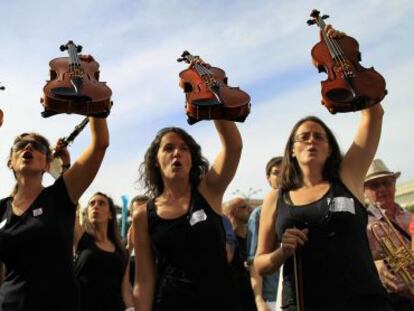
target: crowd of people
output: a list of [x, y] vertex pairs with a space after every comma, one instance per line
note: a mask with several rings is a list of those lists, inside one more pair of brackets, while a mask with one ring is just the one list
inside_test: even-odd
[[[0, 201], [0, 311], [40, 310], [83, 311], [151, 311], [271, 310], [342, 311], [374, 310], [379, 311], [414, 310], [413, 216], [395, 203], [395, 185], [400, 173], [391, 171], [381, 160], [374, 158], [380, 139], [383, 115], [382, 105], [378, 103], [372, 107], [362, 110], [354, 141], [343, 155], [333, 133], [323, 121], [313, 116], [303, 118], [294, 125], [287, 140], [283, 156], [270, 159], [264, 171], [271, 188], [260, 207], [253, 208], [247, 198], [234, 198], [222, 204], [228, 186], [236, 174], [243, 147], [242, 137], [234, 122], [214, 119], [214, 124], [221, 147], [211, 165], [202, 154], [200, 146], [189, 133], [178, 127], [162, 128], [154, 137], [139, 168], [139, 178], [146, 192], [132, 200], [133, 220], [125, 241], [120, 238], [114, 201], [102, 191], [93, 194], [84, 210], [79, 207], [78, 201], [97, 174], [109, 143], [109, 134], [105, 118], [90, 117], [91, 142], [72, 165], [67, 149], [58, 141], [53, 153], [46, 138], [36, 133], [23, 133], [16, 138], [10, 150], [8, 165], [16, 179], [13, 193]], [[59, 155], [64, 169], [52, 186], [42, 186], [43, 174], [49, 170], [52, 157]], [[328, 35], [335, 36], [335, 31], [331, 29]]]

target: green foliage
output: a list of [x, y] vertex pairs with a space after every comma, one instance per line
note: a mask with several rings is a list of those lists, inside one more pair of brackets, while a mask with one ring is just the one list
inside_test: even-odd
[[412, 205], [406, 206], [405, 209], [410, 212], [413, 213], [414, 213], [414, 204]]

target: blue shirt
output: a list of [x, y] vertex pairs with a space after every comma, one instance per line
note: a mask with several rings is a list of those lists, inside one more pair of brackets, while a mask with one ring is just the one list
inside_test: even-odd
[[[252, 264], [256, 253], [258, 241], [258, 235], [259, 223], [261, 207], [259, 206], [253, 210], [249, 218], [248, 223], [247, 248], [247, 260], [248, 264]], [[262, 296], [265, 301], [276, 301], [277, 290], [278, 286], [279, 274], [279, 270], [274, 273], [274, 274], [263, 276], [262, 287]]]

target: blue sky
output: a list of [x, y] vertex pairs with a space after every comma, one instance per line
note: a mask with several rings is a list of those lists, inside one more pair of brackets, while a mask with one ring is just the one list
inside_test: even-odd
[[[184, 64], [175, 61], [184, 49], [202, 57], [210, 63], [226, 70], [231, 86], [240, 86], [252, 96], [252, 111], [245, 123], [238, 125], [244, 139], [243, 155], [236, 177], [229, 187], [225, 197], [230, 198], [236, 189], [246, 193], [250, 188], [263, 190], [255, 196], [262, 197], [268, 189], [264, 174], [264, 166], [269, 158], [282, 153], [290, 129], [297, 120], [310, 114], [319, 116], [333, 129], [344, 152], [351, 143], [360, 113], [330, 115], [320, 104], [320, 82], [326, 76], [318, 73], [311, 63], [310, 50], [319, 38], [317, 27], [307, 27], [306, 22], [313, 7], [331, 16], [328, 21], [359, 41], [364, 66], [374, 66], [386, 78], [389, 94], [384, 101], [385, 115], [382, 139], [377, 154], [391, 169], [402, 171], [401, 182], [414, 178], [412, 141], [414, 106], [410, 101], [413, 79], [414, 59], [412, 34], [414, 30], [414, 2], [410, 0], [388, 1], [209, 1], [130, 1], [123, 0], [29, 1], [0, 1], [1, 39], [0, 60], [0, 80], [8, 89], [0, 94], [0, 108], [5, 112], [5, 122], [0, 131], [0, 196], [7, 196], [14, 183], [12, 174], [6, 167], [8, 151], [15, 136], [24, 131], [36, 131], [47, 136], [53, 144], [59, 137], [66, 136], [83, 117], [75, 115], [62, 115], [44, 119], [40, 116], [42, 108], [39, 102], [45, 82], [48, 78], [48, 63], [52, 58], [64, 56], [57, 48], [70, 39], [84, 46], [84, 53], [93, 55], [101, 65], [101, 80], [106, 81], [113, 91], [113, 110], [108, 120], [111, 134], [111, 144], [100, 171], [94, 182], [85, 194], [85, 198], [97, 190], [109, 193], [119, 202], [122, 194], [130, 196], [141, 192], [135, 181], [138, 177], [137, 169], [145, 151], [157, 131], [163, 127], [173, 125], [182, 127], [190, 132], [202, 146], [206, 156], [211, 162], [220, 147], [212, 122], [201, 122], [192, 126], [187, 125], [184, 113], [184, 96], [177, 84], [179, 72], [184, 69]], [[86, 129], [70, 148], [72, 159], [76, 158], [87, 144], [89, 134]], [[49, 177], [45, 177], [45, 186], [53, 180]]]

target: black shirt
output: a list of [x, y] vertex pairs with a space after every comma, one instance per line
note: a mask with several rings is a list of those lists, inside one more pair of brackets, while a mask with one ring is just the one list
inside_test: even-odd
[[230, 266], [231, 266], [233, 280], [235, 285], [235, 289], [238, 299], [238, 310], [243, 311], [257, 311], [254, 293], [252, 287], [250, 278], [250, 274], [245, 265], [245, 263], [247, 260], [247, 238], [236, 235], [237, 239], [237, 245], [233, 259]]
[[[303, 286], [305, 309], [314, 310], [338, 310], [351, 300], [362, 297], [375, 296], [385, 296], [386, 294], [382, 286], [370, 251], [366, 232], [366, 228], [368, 219], [366, 210], [360, 202], [346, 187], [341, 181], [337, 181], [331, 184], [330, 190], [318, 201], [300, 206], [295, 206], [286, 202], [286, 196], [289, 192], [282, 192], [278, 199], [276, 227], [276, 232], [280, 243], [284, 232], [288, 228], [309, 228], [308, 240], [300, 251], [302, 266]], [[285, 262], [283, 274], [282, 306], [295, 305], [295, 288], [293, 262], [292, 256]]]
[[156, 258], [157, 278], [153, 310], [159, 311], [163, 310], [198, 311], [203, 310], [208, 311], [235, 310], [236, 303], [229, 265], [227, 261], [225, 246], [225, 233], [221, 218], [209, 205], [199, 192], [195, 190], [192, 195], [188, 212], [183, 216], [173, 219], [163, 219], [157, 215], [156, 208], [154, 201], [148, 202], [148, 219], [150, 239]]
[[71, 202], [62, 176], [53, 185], [42, 190], [29, 208], [20, 217], [12, 213], [11, 196], [0, 201], [0, 260], [5, 264], [6, 270], [5, 280], [0, 289], [0, 311], [8, 311], [39, 310], [45, 311], [52, 310], [71, 311], [78, 310], [78, 302], [77, 289], [72, 266], [72, 253], [73, 235], [76, 205]]
[[116, 248], [114, 252], [108, 252], [101, 249], [96, 245], [93, 237], [86, 232], [80, 240], [76, 252], [75, 269], [75, 274], [80, 286], [81, 306], [81, 311], [121, 311], [125, 310], [125, 305], [122, 296], [122, 283], [128, 259], [126, 253]]

